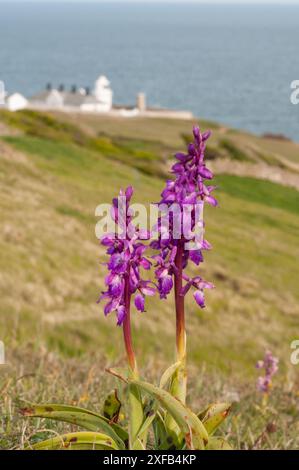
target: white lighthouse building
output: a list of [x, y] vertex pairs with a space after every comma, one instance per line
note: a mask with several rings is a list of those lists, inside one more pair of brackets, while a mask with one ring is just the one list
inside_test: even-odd
[[64, 111], [78, 111], [96, 113], [103, 113], [112, 111], [113, 101], [113, 92], [110, 87], [110, 83], [105, 76], [100, 76], [95, 83], [91, 93], [89, 88], [78, 88], [74, 86], [67, 92], [62, 84], [57, 90], [49, 84], [46, 90], [30, 98], [30, 107], [38, 109], [60, 109]]
[[87, 96], [81, 106], [81, 110], [87, 112], [109, 112], [112, 110], [113, 100], [113, 92], [110, 86], [110, 82], [106, 77], [102, 75], [96, 80], [92, 94], [92, 95]]
[[16, 111], [21, 110], [26, 108], [28, 104], [28, 100], [22, 95], [19, 93], [8, 94], [5, 89], [5, 85], [3, 81], [0, 81], [0, 107], [8, 109], [10, 111]]
[[94, 90], [94, 97], [95, 95], [97, 101], [105, 108], [105, 111], [110, 111], [112, 108], [113, 96], [113, 92], [111, 88], [110, 87], [110, 83], [106, 76], [101, 75], [97, 80], [96, 79]]

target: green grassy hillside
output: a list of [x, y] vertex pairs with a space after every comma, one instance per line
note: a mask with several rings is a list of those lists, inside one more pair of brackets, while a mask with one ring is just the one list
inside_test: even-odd
[[[123, 353], [120, 328], [115, 327], [115, 317], [104, 318], [101, 306], [95, 304], [103, 285], [105, 255], [94, 234], [96, 220], [94, 212], [97, 205], [111, 200], [121, 188], [131, 183], [135, 188], [135, 202], [147, 203], [158, 200], [173, 151], [183, 149], [191, 130], [191, 123], [168, 120], [117, 120], [83, 116], [47, 115], [29, 111], [11, 114], [0, 112], [0, 202], [1, 224], [0, 253], [0, 338], [5, 342], [9, 373], [29, 374], [37, 370], [48, 384], [36, 392], [46, 400], [53, 396], [55, 386], [48, 383], [48, 373], [39, 362], [40, 357], [53, 374], [53, 364], [81, 364], [76, 379], [82, 393], [83, 363], [87, 375], [96, 358], [97, 364], [109, 365], [123, 362]], [[207, 294], [207, 308], [201, 312], [192, 300], [188, 301], [187, 311], [189, 336], [190, 366], [194, 372], [206, 366], [208, 374], [217, 371], [231, 383], [254, 383], [256, 376], [254, 365], [268, 346], [280, 358], [282, 366], [280, 380], [293, 382], [296, 371], [289, 361], [291, 343], [299, 329], [298, 288], [299, 268], [298, 263], [299, 193], [295, 188], [254, 177], [247, 176], [247, 165], [269, 165], [269, 175], [273, 169], [296, 178], [299, 165], [298, 145], [289, 142], [269, 143], [269, 139], [262, 139], [211, 124], [214, 134], [208, 153], [212, 165], [222, 160], [244, 164], [244, 174], [230, 174], [229, 168], [216, 176], [220, 209], [206, 208], [207, 239], [213, 244], [213, 251], [207, 254], [201, 269], [202, 275], [216, 284], [216, 289]], [[174, 316], [172, 301], [161, 302], [155, 299], [144, 314], [133, 313], [136, 346], [143, 368], [148, 369], [156, 357], [155, 369], [157, 373], [172, 360], [174, 349]], [[64, 387], [65, 399], [77, 399], [77, 391], [72, 392]], [[22, 398], [32, 399], [26, 386], [20, 393]], [[202, 122], [204, 129], [210, 123]]]

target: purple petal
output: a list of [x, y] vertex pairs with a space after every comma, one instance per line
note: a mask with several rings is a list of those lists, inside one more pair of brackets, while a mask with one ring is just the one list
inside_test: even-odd
[[111, 313], [112, 309], [111, 307], [112, 303], [110, 301], [104, 308], [104, 313], [106, 317], [109, 313]]
[[140, 288], [140, 289], [142, 293], [143, 294], [149, 296], [154, 296], [156, 292], [156, 289], [152, 287], [144, 287]]
[[208, 168], [207, 169], [204, 165], [200, 167], [198, 171], [199, 171], [200, 176], [201, 176], [206, 179], [211, 179], [213, 178], [213, 174]]
[[207, 131], [202, 134], [202, 140], [205, 141], [209, 139], [212, 133], [210, 130]]
[[166, 268], [162, 265], [162, 266], [158, 268], [155, 272], [157, 279], [166, 277], [168, 273], [168, 269]]
[[124, 286], [124, 282], [122, 278], [120, 276], [116, 275], [115, 275], [112, 281], [109, 285], [109, 291], [113, 296], [117, 297], [121, 295], [123, 291]]
[[193, 262], [194, 263], [198, 266], [199, 264], [203, 262], [203, 257], [201, 251], [202, 250], [193, 250], [191, 251], [190, 252], [190, 258]]
[[175, 182], [172, 180], [167, 180], [166, 183], [166, 188], [169, 190], [174, 188], [175, 186]]
[[140, 263], [140, 264], [145, 270], [149, 270], [151, 267], [151, 262], [145, 258], [141, 258]]
[[180, 162], [184, 163], [190, 159], [190, 156], [186, 154], [182, 153], [177, 153], [176, 155], [175, 153], [175, 158], [179, 160]]
[[144, 244], [139, 244], [136, 249], [135, 252], [136, 255], [141, 256], [146, 250], [146, 246], [142, 245]]
[[195, 204], [197, 200], [197, 195], [194, 191], [194, 193], [192, 193], [185, 197], [183, 201], [184, 204]]
[[191, 156], [195, 156], [196, 154], [196, 148], [194, 144], [192, 143], [190, 144], [189, 144], [188, 148], [188, 152]]
[[115, 240], [115, 235], [110, 234], [112, 235], [107, 235], [102, 237], [101, 240], [101, 244], [104, 246], [110, 246], [114, 244]]
[[132, 197], [134, 190], [132, 186], [130, 186], [126, 189], [125, 194], [127, 201], [127, 203], [129, 203]]
[[175, 173], [183, 173], [184, 171], [184, 167], [181, 163], [177, 163], [172, 166], [172, 171]]
[[162, 195], [163, 198], [161, 202], [164, 203], [171, 202], [175, 201], [176, 197], [175, 193], [171, 192], [173, 191], [168, 191], [163, 192]]
[[195, 140], [199, 143], [201, 139], [201, 137], [200, 130], [198, 126], [194, 126], [193, 129], [193, 133]]
[[137, 294], [134, 300], [135, 306], [140, 312], [144, 312], [145, 300], [142, 294]]
[[190, 282], [189, 282], [182, 288], [181, 293], [181, 295], [184, 296], [187, 294], [191, 287], [192, 283]]
[[117, 325], [120, 326], [121, 326], [125, 318], [126, 314], [126, 310], [124, 306], [120, 306], [117, 310]]
[[169, 259], [169, 262], [172, 264], [175, 260], [175, 259], [177, 252], [177, 248], [178, 247], [174, 246], [171, 251]]
[[262, 369], [264, 366], [264, 361], [261, 360], [257, 362], [256, 367], [258, 369]]
[[194, 293], [194, 297], [198, 305], [202, 308], [206, 307], [205, 306], [205, 303], [204, 296], [203, 292], [199, 290], [198, 290]]
[[269, 392], [269, 391], [271, 387], [271, 379], [268, 377], [260, 377], [258, 378], [257, 387], [258, 391], [265, 393]]
[[119, 254], [119, 253], [112, 255], [108, 265], [108, 268], [116, 273], [120, 274], [125, 272], [127, 268], [127, 258], [124, 253]]
[[206, 250], [210, 250], [212, 249], [212, 245], [206, 240], [203, 240], [202, 245], [202, 249]]
[[160, 293], [163, 298], [167, 296], [171, 291], [173, 286], [172, 276], [170, 274], [159, 279], [159, 289]]
[[154, 249], [155, 250], [159, 250], [160, 248], [160, 242], [157, 240], [155, 240], [150, 243], [150, 248]]
[[117, 308], [118, 304], [118, 300], [114, 299], [113, 299], [105, 306], [104, 311], [105, 316], [106, 316]]
[[215, 207], [219, 206], [218, 205], [218, 201], [212, 196], [205, 196], [204, 200], [209, 204]]
[[129, 282], [130, 286], [131, 293], [134, 293], [138, 287], [140, 280], [138, 269], [131, 267], [130, 272]]
[[108, 299], [112, 298], [111, 297], [108, 292], [102, 292], [102, 293], [98, 299], [96, 303], [99, 304], [102, 300], [110, 298]]
[[199, 289], [213, 289], [215, 288], [214, 284], [211, 283], [207, 281], [202, 280], [198, 282], [198, 285]]
[[149, 230], [143, 229], [139, 229], [138, 235], [140, 236], [138, 238], [141, 240], [149, 240], [151, 237], [151, 232]]

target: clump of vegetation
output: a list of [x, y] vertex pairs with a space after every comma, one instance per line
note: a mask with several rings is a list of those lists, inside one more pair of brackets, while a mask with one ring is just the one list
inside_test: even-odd
[[[51, 404], [26, 406], [20, 410], [24, 416], [50, 418], [83, 427], [86, 431], [65, 434], [33, 444], [31, 448], [38, 450], [53, 449], [101, 449], [122, 450], [127, 449], [142, 450], [147, 448], [149, 431], [152, 426], [154, 438], [153, 448], [163, 450], [169, 449], [226, 450], [232, 449], [222, 437], [215, 437], [214, 433], [227, 416], [231, 407], [229, 403], [212, 403], [197, 415], [186, 406], [187, 388], [185, 306], [184, 298], [191, 288], [195, 288], [194, 299], [201, 309], [205, 307], [204, 290], [213, 288], [212, 284], [197, 276], [189, 277], [185, 271], [190, 260], [197, 266], [203, 261], [202, 250], [209, 250], [211, 246], [208, 241], [198, 236], [197, 228], [200, 221], [197, 208], [207, 203], [215, 207], [218, 201], [211, 195], [215, 187], [206, 183], [214, 177], [204, 163], [204, 152], [210, 133], [201, 134], [198, 128], [194, 128], [194, 143], [188, 145], [188, 154], [176, 153], [177, 163], [172, 166], [175, 181], [168, 181], [162, 193], [161, 204], [171, 207], [176, 203], [181, 215], [179, 237], [176, 232], [176, 215], [172, 215], [166, 234], [163, 218], [158, 220], [158, 240], [151, 243], [151, 248], [160, 252], [152, 258], [156, 261], [155, 275], [157, 284], [143, 277], [142, 270], [150, 271], [152, 263], [145, 255], [147, 248], [143, 241], [151, 236], [134, 225], [130, 203], [133, 193], [132, 187], [120, 192], [120, 197], [113, 200], [111, 215], [117, 226], [116, 232], [104, 236], [101, 241], [110, 257], [107, 265], [109, 272], [105, 280], [106, 289], [98, 299], [107, 301], [104, 310], [105, 316], [116, 311], [117, 325], [122, 326], [128, 366], [127, 374], [113, 370], [108, 371], [126, 383], [128, 408], [128, 430], [118, 424], [121, 403], [116, 390], [105, 399], [103, 415], [75, 406]], [[175, 297], [176, 327], [176, 362], [165, 371], [158, 387], [140, 378], [133, 342], [131, 327], [131, 305], [133, 298], [136, 309], [141, 312], [145, 312], [145, 296], [154, 296], [157, 290], [161, 299], [165, 299], [174, 287]], [[185, 204], [192, 204], [190, 226], [187, 234], [183, 212]]]
[[122, 138], [113, 138], [106, 136], [95, 136], [87, 134], [79, 127], [74, 124], [59, 120], [46, 113], [42, 113], [31, 110], [24, 110], [24, 111], [13, 113], [6, 111], [1, 111], [0, 116], [5, 123], [16, 128], [25, 133], [29, 137], [39, 139], [46, 139], [50, 141], [59, 142], [78, 146], [87, 150], [100, 153], [108, 159], [118, 161], [128, 165], [134, 165], [136, 169], [147, 175], [165, 176], [165, 171], [163, 163], [159, 158], [154, 151], [156, 146], [152, 143], [140, 140], [137, 146], [136, 141]]
[[247, 161], [251, 161], [251, 160], [245, 152], [244, 152], [234, 144], [233, 143], [233, 142], [226, 139], [222, 139], [220, 142], [220, 148], [226, 151], [231, 159], [234, 160], [242, 162]]

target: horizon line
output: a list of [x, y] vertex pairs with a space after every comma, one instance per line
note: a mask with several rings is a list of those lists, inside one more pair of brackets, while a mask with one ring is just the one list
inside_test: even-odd
[[285, 0], [274, 0], [270, 1], [264, 0], [246, 0], [241, 3], [237, 0], [229, 0], [225, 1], [217, 0], [151, 0], [42, 0], [0, 0], [0, 3], [4, 4], [20, 3], [24, 4], [26, 3], [47, 4], [59, 4], [66, 3], [70, 4], [74, 3], [95, 4], [104, 4], [119, 3], [123, 4], [128, 3], [141, 5], [142, 4], [179, 4], [183, 5], [190, 4], [223, 6], [228, 5], [238, 6], [242, 7], [243, 6], [299, 6], [299, 1]]

